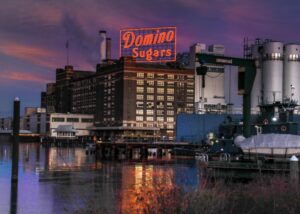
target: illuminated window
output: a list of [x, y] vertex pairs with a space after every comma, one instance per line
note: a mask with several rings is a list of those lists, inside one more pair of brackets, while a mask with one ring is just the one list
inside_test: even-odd
[[142, 78], [144, 78], [144, 73], [142, 73], [138, 72], [137, 75], [137, 77]]
[[153, 113], [153, 110], [147, 110], [147, 115], [153, 115], [154, 111]]
[[157, 86], [164, 86], [164, 82], [162, 81], [157, 81]]
[[158, 126], [160, 128], [164, 128], [164, 124], [163, 123], [159, 123]]
[[154, 81], [147, 81], [147, 85], [150, 86], [154, 86]]
[[143, 123], [136, 123], [136, 127], [143, 127]]
[[169, 129], [173, 129], [174, 127], [174, 125], [172, 124], [167, 124], [167, 128]]
[[144, 85], [144, 81], [142, 80], [137, 80], [137, 85]]
[[172, 88], [168, 88], [167, 90], [167, 94], [174, 94], [174, 89]]
[[152, 95], [147, 95], [147, 100], [154, 100], [154, 96]]
[[195, 77], [192, 75], [187, 75], [188, 80], [189, 79], [193, 79]]
[[137, 94], [136, 97], [137, 100], [143, 100], [144, 98], [144, 96], [139, 94]]
[[147, 102], [147, 108], [154, 108], [154, 103], [152, 102]]
[[167, 115], [174, 115], [174, 111], [170, 110], [168, 110], [167, 113]]
[[157, 96], [157, 100], [162, 101], [164, 100], [164, 96]]
[[164, 115], [164, 110], [157, 110], [157, 115]]
[[143, 110], [141, 109], [137, 109], [136, 112], [137, 115], [143, 115]]
[[187, 85], [189, 87], [194, 87], [194, 83], [192, 82], [188, 82]]
[[143, 108], [143, 104], [145, 103], [139, 101], [137, 102], [136, 103], [136, 107], [139, 108]]
[[172, 96], [167, 96], [167, 100], [170, 101], [174, 101], [174, 97]]
[[191, 93], [189, 94], [194, 93], [194, 90], [192, 89], [187, 89], [187, 93]]
[[168, 74], [167, 77], [169, 79], [174, 79], [174, 75]]
[[167, 117], [167, 122], [174, 122], [174, 118], [172, 117]]
[[194, 97], [191, 97], [187, 96], [186, 99], [188, 102], [193, 102], [194, 101]]
[[187, 103], [186, 106], [189, 107], [193, 107], [195, 105], [192, 103]]
[[137, 91], [136, 89], [137, 93], [143, 93], [144, 92], [144, 88], [142, 87], [137, 87]]
[[167, 82], [167, 85], [170, 86], [174, 86], [174, 82]]
[[173, 107], [173, 103], [167, 102], [167, 107]]
[[152, 73], [147, 73], [147, 78], [154, 78], [154, 74]]
[[146, 120], [149, 121], [153, 121], [154, 120], [153, 117], [146, 117]]
[[154, 88], [150, 87], [147, 88], [147, 93], [154, 93]]
[[157, 78], [160, 79], [164, 79], [164, 74], [157, 74]]
[[164, 117], [157, 117], [157, 121], [160, 122], [164, 122]]
[[143, 116], [136, 116], [136, 121], [143, 121]]
[[164, 88], [157, 88], [157, 93], [160, 94], [164, 94]]

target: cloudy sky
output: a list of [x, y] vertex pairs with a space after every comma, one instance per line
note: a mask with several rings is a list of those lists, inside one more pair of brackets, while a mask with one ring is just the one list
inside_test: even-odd
[[55, 77], [55, 69], [66, 65], [66, 40], [69, 40], [70, 62], [77, 69], [93, 70], [98, 60], [98, 30], [106, 30], [113, 41], [113, 57], [119, 57], [119, 32], [120, 28], [138, 27], [177, 26], [177, 50], [186, 51], [191, 44], [195, 42], [225, 44], [227, 55], [242, 56], [242, 42], [244, 37], [255, 38], [259, 37], [291, 42], [300, 43], [300, 27], [298, 18], [300, 13], [300, 2], [295, 0], [284, 1], [280, 0], [161, 0], [45, 0], [10, 0], [1, 2], [0, 11], [0, 117], [11, 114], [12, 101], [16, 95], [21, 98], [22, 106], [38, 106], [40, 101], [40, 92], [45, 89], [45, 83], [53, 81]]

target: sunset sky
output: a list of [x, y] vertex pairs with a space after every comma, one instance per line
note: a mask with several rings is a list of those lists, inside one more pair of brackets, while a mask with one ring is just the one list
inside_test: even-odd
[[120, 28], [138, 27], [177, 26], [177, 51], [187, 51], [190, 45], [196, 42], [221, 44], [225, 45], [226, 54], [241, 57], [243, 52], [242, 45], [244, 36], [253, 39], [258, 37], [290, 42], [300, 43], [300, 26], [298, 18], [300, 13], [300, 2], [295, 0], [284, 1], [279, 0], [160, 0], [66, 0], [10, 0], [1, 2], [0, 11], [0, 117], [11, 115], [12, 101], [16, 95], [21, 98], [22, 108], [26, 106], [40, 106], [40, 92], [45, 89], [45, 83], [54, 81], [56, 67], [63, 67], [66, 63], [66, 53], [65, 44], [69, 39], [70, 57], [70, 63], [77, 69], [94, 70], [99, 57], [98, 30], [106, 30], [113, 43], [113, 56], [117, 59], [119, 51], [119, 32]]

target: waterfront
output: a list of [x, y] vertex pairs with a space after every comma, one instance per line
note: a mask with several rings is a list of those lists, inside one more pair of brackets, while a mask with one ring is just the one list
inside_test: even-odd
[[[201, 181], [200, 172], [194, 160], [186, 161], [181, 160], [145, 161], [96, 161], [94, 155], [86, 155], [84, 148], [44, 148], [39, 145], [34, 143], [28, 144], [20, 144], [19, 178], [17, 204], [17, 213], [71, 213], [82, 210], [88, 209], [92, 209], [98, 212], [115, 213], [133, 213], [134, 210], [141, 210], [140, 204], [136, 203], [136, 200], [144, 191], [156, 189], [171, 189], [177, 187], [182, 187], [187, 191], [199, 188]], [[11, 149], [10, 144], [6, 139], [0, 138], [0, 213], [9, 213], [11, 201], [10, 193], [11, 163]]]

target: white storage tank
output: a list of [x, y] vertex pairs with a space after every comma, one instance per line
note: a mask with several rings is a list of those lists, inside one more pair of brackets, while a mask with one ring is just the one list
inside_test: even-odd
[[262, 60], [261, 56], [260, 49], [262, 46], [262, 44], [252, 44], [251, 47], [252, 59], [255, 60], [256, 68], [256, 74], [252, 89], [251, 94], [251, 113], [257, 113], [259, 110], [258, 106], [261, 102], [262, 98]]
[[296, 44], [286, 44], [285, 47], [284, 65], [283, 82], [283, 96], [284, 100], [294, 100], [300, 102], [300, 82], [299, 84], [300, 78], [300, 45]]
[[283, 77], [283, 44], [284, 43], [280, 42], [269, 41], [264, 44], [263, 61], [262, 83], [263, 97], [263, 102], [266, 104], [270, 104], [277, 101], [282, 102], [283, 93], [282, 95], [283, 81], [282, 82]]

